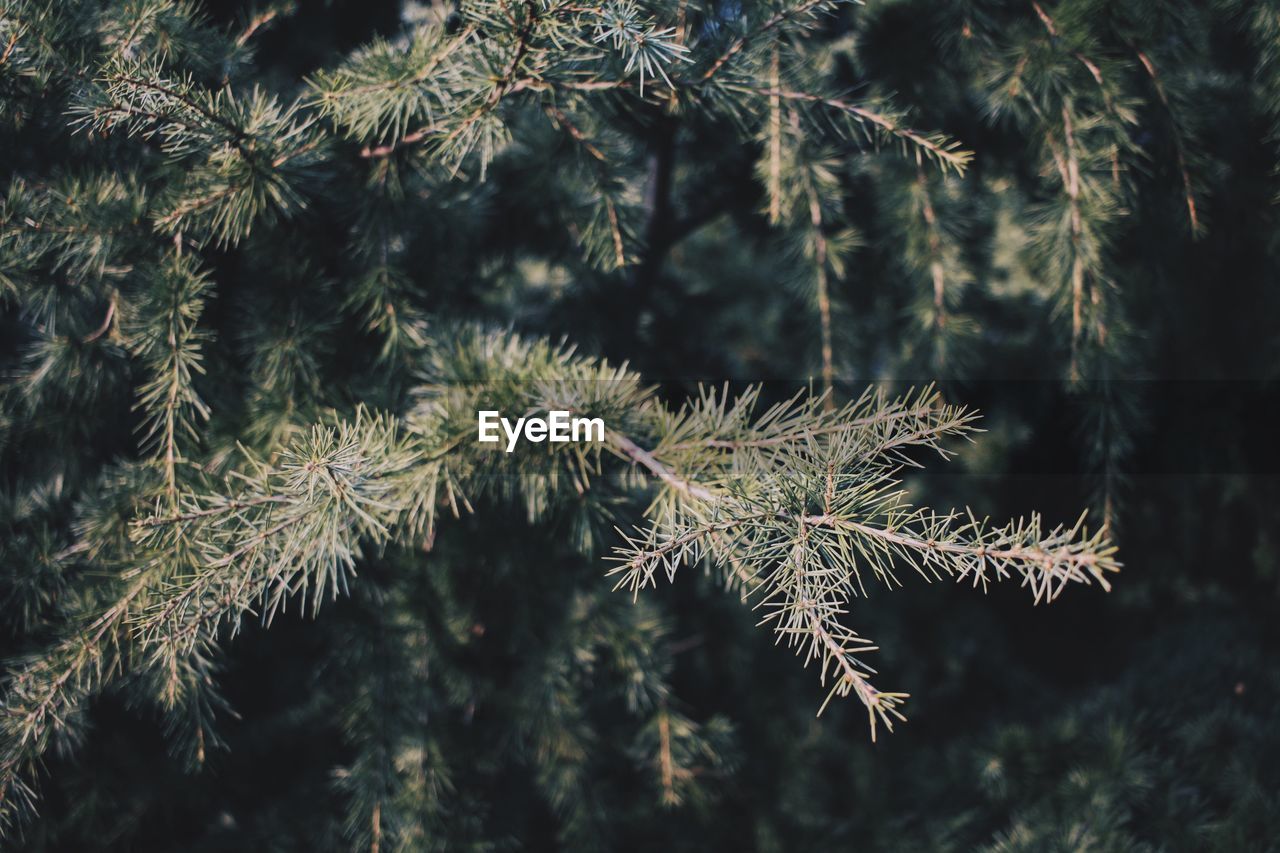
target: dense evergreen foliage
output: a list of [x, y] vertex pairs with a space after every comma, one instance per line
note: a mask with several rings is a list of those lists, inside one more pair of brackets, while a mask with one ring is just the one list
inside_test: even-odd
[[[174, 0], [0, 0], [0, 839], [19, 849], [993, 849], [1275, 849], [1280, 837], [1280, 737], [1275, 400], [1280, 122], [1280, 6], [1273, 0], [868, 0], [669, 0], [266, 3]], [[478, 409], [525, 415], [566, 409], [607, 423], [603, 442], [502, 448], [475, 441]]]

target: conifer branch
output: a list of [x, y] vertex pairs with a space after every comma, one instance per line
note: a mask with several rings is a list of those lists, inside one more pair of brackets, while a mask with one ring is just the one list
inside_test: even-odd
[[[664, 566], [671, 575], [678, 565], [705, 560], [732, 567], [732, 575], [764, 609], [780, 639], [803, 643], [833, 681], [830, 696], [855, 693], [868, 709], [873, 734], [879, 724], [891, 729], [904, 696], [877, 690], [856, 655], [873, 650], [838, 620], [852, 594], [866, 594], [861, 569], [895, 585], [893, 564], [906, 563], [927, 579], [949, 575], [976, 585], [1018, 574], [1038, 601], [1052, 601], [1068, 582], [1107, 584], [1115, 550], [1101, 534], [1086, 535], [1079, 525], [1042, 534], [1039, 519], [992, 529], [972, 517], [936, 515], [904, 505], [892, 487], [908, 446], [940, 449], [939, 440], [968, 430], [972, 415], [940, 404], [933, 391], [890, 402], [870, 393], [835, 412], [820, 397], [796, 398], [755, 417], [756, 390], [733, 402], [709, 393], [676, 415], [652, 413], [633, 426], [657, 434], [651, 450], [623, 431], [611, 430], [608, 447], [622, 458], [639, 466], [663, 488], [647, 531], [618, 547], [620, 583], [638, 592]], [[322, 596], [343, 590], [363, 540], [384, 542], [421, 527], [411, 522], [420, 501], [440, 501], [437, 490], [421, 491], [424, 478], [437, 480], [444, 465], [473, 491], [482, 490], [485, 455], [458, 441], [452, 417], [474, 417], [476, 395], [488, 386], [442, 384], [426, 392], [432, 403], [410, 422], [417, 443], [439, 435], [439, 449], [407, 442], [394, 421], [360, 413], [352, 423], [314, 427], [273, 466], [253, 461], [228, 496], [183, 496], [180, 511], [141, 519], [134, 526], [136, 546], [155, 555], [156, 566], [175, 548], [190, 554], [194, 571], [139, 581], [95, 624], [96, 636], [51, 680], [41, 680], [41, 699], [23, 719], [43, 730], [49, 702], [74, 700], [66, 691], [83, 668], [86, 650], [126, 618], [147, 667], [170, 674], [163, 679], [172, 698], [179, 677], [225, 629], [235, 632], [245, 613], [258, 612], [265, 621], [295, 597], [318, 608]], [[436, 371], [460, 369], [464, 364], [489, 363], [502, 351], [515, 374], [490, 390], [505, 387], [515, 408], [530, 402], [578, 411], [653, 412], [634, 377], [541, 343], [476, 337], [488, 360], [477, 363], [465, 348]], [[551, 454], [545, 462], [583, 472], [593, 466], [581, 452]], [[537, 469], [544, 465], [536, 456], [520, 458]], [[546, 489], [544, 473], [528, 487]], [[587, 377], [614, 376], [608, 385]], [[815, 489], [820, 509], [806, 495]]]
[[701, 75], [700, 82], [707, 83], [718, 74], [736, 57], [743, 53], [752, 42], [770, 34], [787, 24], [812, 18], [816, 12], [833, 7], [839, 0], [803, 0], [793, 7], [786, 7], [776, 12], [766, 19], [755, 29], [735, 38]]
[[203, 372], [201, 344], [205, 337], [196, 327], [203, 306], [208, 280], [191, 256], [174, 254], [152, 275], [151, 290], [128, 334], [130, 348], [146, 363], [153, 377], [138, 389], [138, 406], [147, 416], [141, 428], [143, 446], [154, 450], [159, 457], [165, 475], [165, 489], [171, 508], [177, 507], [177, 464], [180, 457], [179, 440], [194, 439], [198, 433], [198, 423], [209, 417], [209, 410], [193, 387], [194, 377]]
[[293, 14], [295, 10], [294, 4], [290, 2], [281, 2], [272, 5], [260, 12], [253, 15], [235, 39], [236, 46], [243, 48], [253, 39], [255, 35], [281, 17]]
[[1187, 145], [1182, 130], [1179, 126], [1167, 93], [1154, 64], [1148, 56], [1140, 49], [1133, 47], [1136, 55], [1150, 79], [1160, 101], [1171, 118], [1173, 140], [1178, 171], [1182, 185], [1184, 202], [1187, 210], [1188, 219], [1193, 237], [1199, 237], [1202, 233], [1203, 227], [1199, 217], [1195, 195], [1192, 186], [1188, 165]]
[[750, 93], [768, 98], [776, 98], [803, 103], [824, 106], [851, 117], [901, 142], [920, 157], [935, 161], [944, 169], [951, 168], [962, 175], [972, 158], [972, 153], [961, 148], [958, 143], [937, 135], [926, 134], [906, 126], [895, 116], [845, 99], [792, 90], [732, 84], [725, 87], [731, 90]]
[[813, 230], [815, 279], [817, 287], [817, 303], [820, 323], [821, 373], [825, 405], [834, 406], [834, 365], [831, 306], [827, 266], [828, 262], [828, 243], [824, 233], [821, 203], [812, 182], [808, 180], [806, 184], [810, 221]]
[[769, 98], [768, 147], [767, 146], [769, 160], [767, 188], [769, 202], [768, 217], [771, 224], [779, 224], [782, 218], [782, 188], [781, 184], [782, 158], [782, 112], [781, 108], [779, 54], [778, 48], [774, 45], [770, 53], [770, 84], [775, 91]]
[[917, 182], [921, 198], [920, 210], [926, 226], [927, 234], [928, 267], [932, 285], [932, 298], [936, 316], [934, 322], [937, 332], [941, 333], [947, 326], [946, 283], [945, 273], [941, 251], [941, 240], [937, 218], [929, 192], [927, 180], [922, 168], [917, 166]]

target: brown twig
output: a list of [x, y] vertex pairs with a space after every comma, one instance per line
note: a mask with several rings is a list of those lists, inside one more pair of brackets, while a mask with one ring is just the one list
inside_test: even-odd
[[1199, 220], [1196, 201], [1192, 188], [1187, 161], [1185, 142], [1173, 112], [1172, 106], [1157, 70], [1150, 58], [1141, 50], [1131, 45], [1143, 67], [1146, 71], [1162, 104], [1170, 115], [1173, 131], [1172, 135], [1179, 172], [1183, 187], [1185, 204], [1187, 209], [1193, 236], [1198, 237], [1202, 231], [1202, 226]]
[[791, 18], [805, 14], [829, 0], [808, 0], [793, 9], [786, 9], [776, 13], [768, 19], [755, 31], [741, 36], [734, 41], [713, 63], [702, 76], [699, 82], [706, 83], [713, 77], [735, 56], [747, 47], [750, 40], [765, 34], [776, 28]]
[[403, 147], [415, 144], [440, 130], [437, 126], [423, 128], [405, 135], [396, 141], [376, 146], [365, 145], [361, 150], [360, 155], [364, 159], [386, 157]]
[[955, 169], [962, 172], [972, 158], [971, 153], [965, 150], [946, 147], [931, 139], [915, 129], [900, 124], [891, 118], [867, 107], [839, 98], [792, 90], [734, 84], [729, 88], [766, 97], [777, 96], [784, 99], [823, 105], [847, 113], [865, 121], [891, 135], [913, 144]]
[[236, 47], [244, 47], [247, 43], [256, 33], [260, 29], [281, 15], [291, 13], [294, 7], [292, 2], [267, 9], [252, 18], [246, 27], [235, 40]]
[[113, 291], [111, 295], [107, 311], [105, 316], [100, 326], [87, 336], [83, 338], [83, 343], [90, 343], [99, 339], [109, 331], [113, 323], [117, 309], [118, 293]]

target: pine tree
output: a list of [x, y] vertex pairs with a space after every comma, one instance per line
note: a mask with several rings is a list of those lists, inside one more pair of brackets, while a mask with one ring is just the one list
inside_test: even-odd
[[[116, 809], [105, 781], [78, 804], [70, 764], [111, 766], [112, 713], [159, 728], [172, 760], [143, 763], [155, 786], [170, 764], [206, 781], [223, 762], [254, 759], [253, 728], [325, 739], [307, 783], [345, 816], [331, 821], [282, 791], [221, 827], [184, 827], [193, 844], [414, 850], [552, 840], [575, 847], [619, 845], [661, 809], [703, 816], [756, 753], [787, 756], [775, 775], [802, 790], [803, 733], [753, 732], [765, 712], [695, 696], [680, 656], [705, 645], [699, 669], [735, 697], [771, 689], [756, 634], [817, 665], [785, 705], [828, 715], [852, 704], [872, 742], [906, 718], [895, 678], [923, 684], [912, 705], [930, 706], [930, 682], [893, 643], [927, 660], [944, 652], [876, 614], [890, 588], [951, 580], [983, 591], [1007, 580], [1040, 605], [1077, 583], [1111, 589], [1144, 407], [1115, 380], [1148, 374], [1184, 315], [1144, 322], [1176, 268], [1150, 244], [1214, 245], [1227, 161], [1275, 157], [1276, 87], [1222, 82], [1228, 72], [1272, 79], [1280, 65], [1275, 4], [906, 2], [469, 0], [455, 4], [385, 3], [341, 12], [357, 25], [308, 49], [312, 23], [340, 20], [297, 3], [204, 5], [184, 0], [1, 0], [0, 281], [6, 376], [0, 403], [6, 673], [0, 693], [0, 833], [46, 845], [145, 838], [148, 803]], [[1012, 442], [1007, 410], [984, 436], [964, 393], [1008, 353], [1006, 338], [1036, 357], [1026, 374], [1066, 393], [1093, 494], [1053, 494], [1045, 513], [992, 522], [989, 495], [930, 490], [924, 465]], [[1028, 734], [989, 738], [988, 791], [1018, 816], [988, 839], [1001, 849], [1086, 843], [1055, 805], [1077, 796], [1071, 782], [1022, 801], [1002, 785]], [[480, 410], [534, 417], [564, 410], [608, 425], [600, 442], [506, 446], [476, 441]], [[237, 721], [255, 665], [292, 668], [291, 643], [304, 643], [281, 718]], [[813, 847], [832, 829], [779, 799], [752, 830], [756, 847]], [[1166, 779], [1181, 762], [1128, 744], [1128, 731], [1175, 731], [1185, 752], [1196, 750], [1186, 727], [1122, 722], [1099, 741], [1126, 773], [1146, 760]], [[1089, 843], [1136, 846], [1129, 793], [1145, 782], [1120, 780]], [[1246, 96], [1250, 152], [1223, 151], [1221, 112]], [[1215, 829], [1218, 844], [1266, 837], [1243, 813]], [[963, 832], [928, 823], [913, 843], [964, 846]], [[866, 618], [887, 635], [885, 674], [872, 669]], [[1052, 733], [1039, 760], [1051, 768], [1072, 740]], [[1238, 786], [1261, 810], [1275, 798], [1254, 779]], [[56, 821], [41, 817], [41, 788], [52, 786]], [[894, 33], [918, 54], [892, 55]], [[1228, 62], [1216, 40], [1244, 46]]]

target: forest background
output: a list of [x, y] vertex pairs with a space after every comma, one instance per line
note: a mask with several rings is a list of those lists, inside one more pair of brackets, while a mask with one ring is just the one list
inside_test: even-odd
[[[555, 96], [512, 75], [544, 61], [516, 0], [443, 7], [378, 0], [262, 5], [234, 2], [5, 3], [0, 18], [0, 362], [6, 378], [0, 420], [0, 648], [7, 660], [5, 766], [33, 795], [5, 791], [5, 836], [15, 849], [717, 849], [1272, 850], [1280, 837], [1280, 525], [1277, 380], [1280, 8], [1275, 2], [968, 1], [611, 3], [579, 13], [617, 91]], [[905, 481], [920, 504], [1071, 526], [1085, 506], [1118, 545], [1123, 572], [1035, 607], [1015, 583], [980, 590], [901, 573], [905, 589], [854, 599], [849, 616], [877, 645], [878, 680], [911, 695], [906, 722], [870, 740], [866, 709], [853, 697], [822, 705], [826, 690], [714, 573], [691, 567], [633, 597], [606, 577], [615, 521], [491, 495], [477, 515], [445, 513], [427, 541], [362, 549], [348, 590], [318, 608], [245, 619], [208, 669], [218, 691], [190, 733], [149, 700], [144, 676], [119, 677], [74, 708], [75, 725], [32, 750], [19, 742], [22, 676], [95, 607], [102, 583], [128, 577], [77, 543], [129, 481], [196, 488], [241, 448], [269, 459], [313, 424], [366, 407], [402, 414], [428, 363], [460, 323], [573, 343], [581, 353], [628, 365], [675, 407], [708, 388], [761, 386], [765, 404], [828, 386], [841, 405], [874, 383], [890, 395], [928, 386], [983, 416], [949, 462], [914, 454]], [[370, 108], [351, 89], [414, 76], [459, 33], [502, 46], [487, 60], [496, 115], [432, 136], [429, 97]], [[178, 327], [202, 353], [190, 376], [192, 428], [182, 459], [156, 465], [155, 355], [133, 323], [173, 281], [187, 282]], [[226, 136], [110, 112], [175, 107], [119, 88], [138, 69], [204, 93], [235, 92], [191, 123], [231, 124]], [[197, 179], [212, 199], [237, 173], [209, 153], [240, 146], [270, 138], [280, 177], [204, 217]], [[129, 314], [133, 265], [171, 251]], [[661, 682], [645, 703], [627, 700], [631, 673]], [[739, 89], [708, 84], [722, 56]]]

